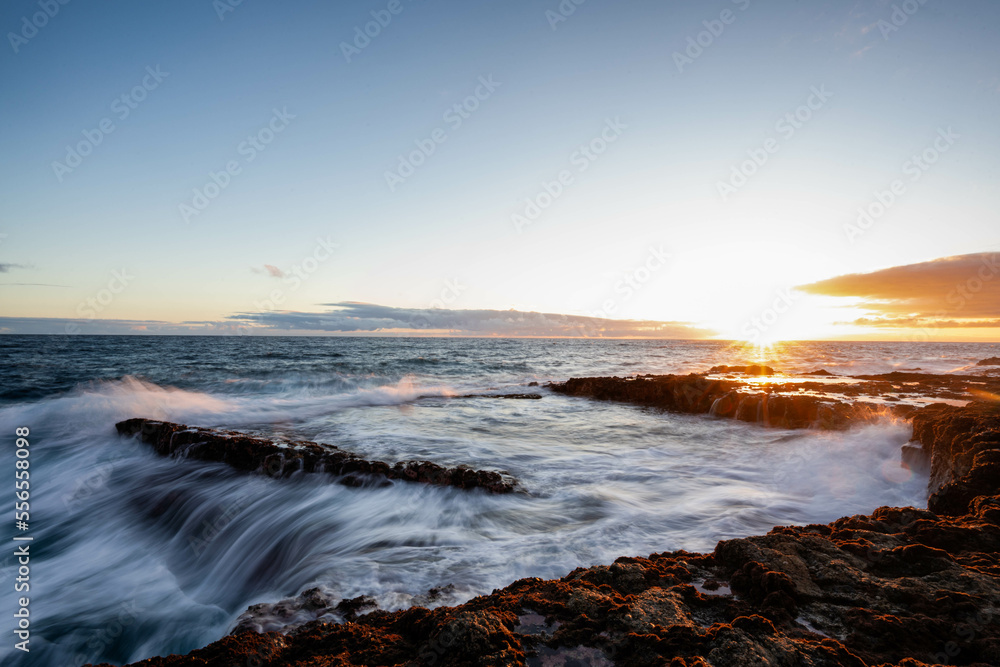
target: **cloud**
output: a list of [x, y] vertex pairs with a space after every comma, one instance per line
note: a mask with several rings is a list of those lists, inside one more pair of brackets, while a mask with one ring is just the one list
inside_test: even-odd
[[251, 267], [251, 271], [255, 273], [261, 274], [265, 273], [275, 278], [283, 278], [286, 274], [276, 266], [265, 264], [263, 268]]
[[49, 287], [68, 288], [71, 286], [65, 285], [54, 284], [38, 283], [0, 283], [0, 285], [11, 286], [34, 286]]
[[1000, 256], [996, 253], [979, 253], [936, 259], [931, 261], [889, 268], [862, 274], [849, 274], [797, 287], [801, 291], [817, 295], [860, 298], [860, 307], [871, 312], [873, 316], [861, 318], [853, 323], [866, 326], [897, 327], [929, 326], [936, 327], [993, 327], [1000, 318]]
[[913, 317], [890, 317], [888, 318], [859, 318], [851, 322], [842, 322], [837, 324], [852, 324], [862, 326], [888, 327], [899, 328], [922, 328], [926, 327], [941, 328], [1000, 328], [1000, 319], [962, 320], [955, 320]]
[[272, 312], [235, 314], [221, 321], [189, 321], [177, 323], [141, 320], [102, 320], [0, 317], [0, 331], [21, 334], [61, 334], [69, 331], [85, 334], [169, 334], [224, 335], [248, 334], [261, 335], [441, 335], [448, 336], [551, 337], [697, 339], [715, 335], [713, 331], [694, 327], [687, 323], [638, 320], [614, 320], [591, 317], [519, 311], [419, 309], [396, 308], [371, 304], [344, 302], [325, 305], [329, 309], [322, 312]]
[[230, 318], [275, 331], [311, 331], [336, 333], [419, 332], [441, 332], [461, 336], [560, 337], [637, 337], [660, 338], [702, 338], [715, 334], [708, 330], [696, 328], [687, 323], [638, 320], [615, 320], [582, 316], [520, 311], [423, 309], [409, 309], [354, 302], [323, 304], [331, 310], [318, 313], [286, 312], [242, 313]]
[[33, 268], [29, 265], [19, 264], [13, 263], [0, 263], [0, 273], [8, 273], [14, 269], [26, 269]]

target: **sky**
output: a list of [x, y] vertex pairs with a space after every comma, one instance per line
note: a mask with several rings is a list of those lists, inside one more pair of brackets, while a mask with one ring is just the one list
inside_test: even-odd
[[791, 339], [1000, 340], [1000, 269], [996, 268], [1000, 203], [1000, 4], [989, 0], [735, 1], [355, 1], [173, 0], [169, 2], [6, 0], [0, 9], [0, 310], [2, 333], [416, 334]]

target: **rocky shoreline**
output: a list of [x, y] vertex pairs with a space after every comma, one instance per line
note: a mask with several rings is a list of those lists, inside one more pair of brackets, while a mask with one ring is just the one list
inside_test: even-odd
[[[189, 655], [154, 658], [136, 664], [151, 666], [236, 665], [669, 665], [676, 667], [747, 665], [897, 665], [904, 667], [939, 664], [1000, 665], [1000, 402], [978, 401], [967, 405], [896, 406], [806, 394], [785, 384], [770, 390], [742, 381], [698, 375], [576, 379], [550, 388], [557, 393], [626, 402], [661, 409], [708, 414], [785, 428], [841, 428], [887, 415], [913, 419], [913, 439], [901, 455], [908, 465], [925, 468], [930, 476], [928, 509], [882, 507], [870, 514], [846, 517], [825, 525], [774, 528], [766, 535], [722, 541], [711, 553], [672, 552], [621, 558], [609, 565], [578, 569], [557, 580], [524, 579], [458, 606], [388, 612], [375, 609], [373, 599], [338, 600], [315, 588], [287, 601], [250, 607], [232, 634]], [[995, 378], [955, 379], [927, 375], [927, 393], [995, 392]], [[879, 375], [872, 383], [901, 388], [911, 381]], [[198, 439], [180, 427], [170, 439]], [[163, 448], [161, 426], [153, 445]], [[854, 381], [839, 388], [846, 391], [859, 386]], [[266, 631], [284, 625], [286, 632]], [[428, 605], [438, 592], [429, 590]]]
[[859, 422], [874, 422], [887, 412], [907, 412], [898, 407], [883, 407], [870, 403], [826, 399], [812, 395], [785, 394], [764, 386], [758, 392], [735, 380], [714, 379], [700, 375], [668, 375], [627, 378], [575, 378], [561, 384], [549, 385], [552, 391], [570, 396], [621, 402], [688, 414], [705, 414], [781, 428], [798, 429], [809, 428], [844, 429]]
[[840, 377], [821, 369], [799, 377], [785, 377], [766, 366], [718, 366], [706, 374], [577, 378], [547, 386], [554, 392], [570, 396], [621, 402], [688, 414], [707, 414], [780, 428], [844, 429], [862, 423], [870, 423], [888, 416], [904, 419], [912, 417], [920, 406], [936, 400], [964, 402], [980, 397], [1000, 395], [1000, 378], [976, 375], [936, 375], [908, 372]]

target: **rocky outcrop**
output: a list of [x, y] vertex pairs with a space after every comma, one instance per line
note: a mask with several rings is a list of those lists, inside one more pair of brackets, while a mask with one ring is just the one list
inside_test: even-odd
[[[940, 375], [908, 372], [816, 379], [783, 378], [780, 382], [747, 378], [722, 379], [710, 377], [720, 367], [716, 367], [708, 374], [575, 378], [548, 386], [552, 391], [566, 395], [623, 402], [683, 413], [706, 414], [784, 428], [844, 429], [856, 424], [875, 421], [888, 415], [907, 420], [922, 406], [933, 400], [971, 401], [979, 397], [995, 397], [1000, 395], [1000, 378], [968, 375]], [[819, 371], [805, 375], [820, 376]]]
[[932, 494], [927, 505], [933, 511], [954, 516], [968, 512], [972, 502], [977, 496], [991, 495], [991, 490], [1000, 487], [1000, 404], [989, 402], [978, 402], [962, 408], [937, 403], [918, 412], [913, 419], [913, 439], [921, 444], [923, 451], [929, 462], [930, 474], [929, 490]]
[[759, 376], [765, 376], [776, 375], [776, 370], [769, 366], [757, 365], [733, 366], [723, 365], [713, 367], [709, 370], [709, 374], [737, 373], [741, 374]]
[[284, 477], [297, 472], [330, 474], [336, 476], [339, 483], [349, 486], [377, 485], [391, 479], [467, 489], [481, 489], [487, 492], [501, 494], [513, 492], [517, 483], [499, 472], [475, 469], [465, 466], [449, 468], [427, 461], [408, 461], [391, 464], [380, 461], [368, 460], [330, 445], [306, 441], [276, 442], [236, 432], [192, 427], [166, 422], [137, 418], [119, 422], [115, 427], [122, 436], [138, 436], [142, 441], [152, 445], [159, 455], [223, 462], [239, 470], [259, 472], [275, 477]]
[[1000, 357], [991, 357], [977, 362], [976, 366], [1000, 366]]
[[[543, 395], [535, 393], [511, 393], [509, 394], [468, 394], [455, 397], [458, 398], [488, 398], [501, 399], [524, 400], [541, 400]], [[534, 386], [538, 386], [536, 382]]]
[[286, 606], [292, 617], [306, 608], [329, 611], [344, 621], [312, 620], [285, 632], [254, 633], [251, 619], [273, 618], [273, 608], [248, 609], [249, 625], [203, 649], [187, 654], [143, 661], [149, 667], [187, 667], [231, 664], [324, 666], [383, 665], [598, 665], [695, 667], [776, 665], [917, 667], [941, 664], [988, 666], [1000, 664], [1000, 485], [995, 474], [998, 407], [984, 403], [965, 408], [932, 405], [916, 415], [914, 437], [945, 477], [935, 496], [938, 510], [881, 507], [869, 515], [845, 517], [829, 524], [774, 528], [767, 535], [722, 541], [712, 553], [668, 552], [641, 558], [620, 558], [612, 564], [578, 569], [558, 580], [525, 579], [456, 607], [412, 608], [396, 612], [372, 611], [367, 597], [337, 602], [310, 590]]
[[711, 379], [700, 374], [685, 375], [641, 376], [632, 378], [604, 377], [571, 379], [564, 383], [550, 385], [552, 391], [566, 395], [623, 402], [684, 413], [707, 414], [775, 427], [795, 429], [808, 428], [842, 429], [859, 422], [874, 421], [888, 413], [906, 414], [906, 407], [894, 408], [863, 402], [847, 402], [801, 393], [780, 393], [770, 386], [758, 391], [739, 381]]

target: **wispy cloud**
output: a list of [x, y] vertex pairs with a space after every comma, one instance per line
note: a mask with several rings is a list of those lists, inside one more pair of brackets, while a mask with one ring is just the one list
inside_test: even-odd
[[71, 286], [65, 285], [54, 284], [36, 283], [19, 283], [0, 283], [0, 286], [34, 286], [49, 287], [68, 288]]
[[8, 273], [12, 270], [19, 269], [28, 269], [33, 268], [29, 265], [20, 264], [14, 263], [0, 263], [0, 273]]
[[287, 274], [274, 265], [265, 264], [263, 268], [253, 267], [252, 266], [251, 271], [258, 274], [267, 274], [271, 277], [278, 278], [283, 278]]
[[873, 48], [874, 48], [874, 44], [870, 44], [852, 53], [852, 57], [857, 58], [861, 57], [868, 51]]

